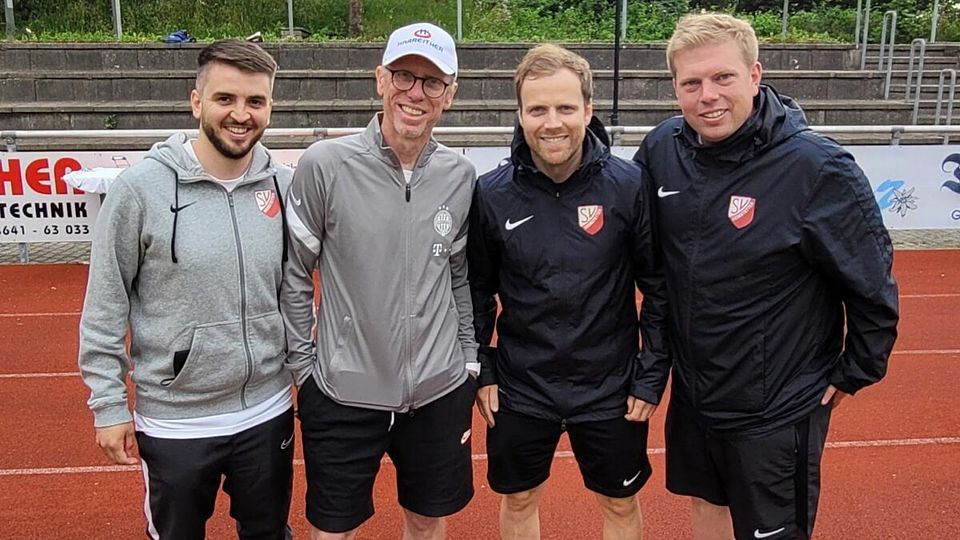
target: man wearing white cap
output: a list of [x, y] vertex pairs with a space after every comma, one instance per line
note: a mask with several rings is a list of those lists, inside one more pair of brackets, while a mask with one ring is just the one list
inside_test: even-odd
[[[290, 258], [285, 266], [280, 298], [288, 345], [287, 365], [296, 376], [307, 482], [306, 511], [313, 539], [350, 539], [373, 512], [372, 488], [384, 454], [389, 455], [396, 469], [398, 498], [405, 515], [404, 539], [444, 539], [445, 517], [460, 510], [472, 499], [471, 412], [479, 370], [465, 257], [467, 220], [476, 173], [465, 157], [435, 142], [431, 132], [443, 111], [450, 107], [456, 90], [457, 57], [453, 40], [444, 30], [427, 23], [415, 23], [392, 32], [375, 76], [383, 107], [361, 134], [313, 144], [301, 158], [287, 199], [287, 216], [290, 229]], [[315, 317], [313, 269], [319, 268], [321, 300]]]

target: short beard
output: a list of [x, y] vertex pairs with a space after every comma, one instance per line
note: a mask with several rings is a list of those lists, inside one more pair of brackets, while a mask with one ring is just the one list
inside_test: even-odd
[[229, 147], [216, 133], [212, 125], [208, 123], [204, 123], [202, 128], [207, 138], [218, 152], [225, 157], [229, 159], [238, 160], [242, 159], [248, 155], [256, 143], [260, 140], [262, 133], [250, 141], [249, 146], [235, 150]]

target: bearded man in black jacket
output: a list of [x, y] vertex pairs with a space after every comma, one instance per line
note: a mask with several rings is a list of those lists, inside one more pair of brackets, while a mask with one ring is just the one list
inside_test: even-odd
[[[519, 112], [510, 162], [481, 177], [475, 191], [468, 236], [469, 272], [481, 366], [477, 404], [487, 424], [488, 484], [502, 495], [500, 521], [502, 538], [539, 538], [538, 509], [559, 437], [566, 430], [587, 488], [596, 493], [604, 517], [603, 538], [636, 540], [642, 536], [642, 518], [636, 495], [652, 473], [646, 453], [648, 422], [663, 392], [670, 364], [664, 339], [664, 281], [650, 228], [649, 194], [636, 163], [611, 156], [606, 131], [592, 114], [590, 65], [581, 57], [556, 45], [542, 45], [529, 51], [515, 72]], [[638, 317], [636, 287], [644, 293], [643, 308]], [[490, 347], [495, 322], [498, 335], [498, 347]], [[502, 311], [497, 318], [497, 295]]]
[[665, 121], [646, 137], [636, 156], [657, 195], [653, 202], [654, 229], [662, 247], [669, 295], [669, 340], [674, 361], [672, 392], [666, 420], [667, 487], [672, 493], [691, 496], [694, 539], [808, 539], [812, 533], [820, 488], [820, 463], [831, 411], [842, 398], [883, 378], [896, 335], [898, 316], [897, 285], [891, 273], [892, 247], [869, 183], [851, 155], [834, 142], [811, 131], [798, 104], [761, 83], [757, 38], [748, 23], [727, 15], [701, 14], [682, 18], [667, 46], [667, 57], [682, 116]]

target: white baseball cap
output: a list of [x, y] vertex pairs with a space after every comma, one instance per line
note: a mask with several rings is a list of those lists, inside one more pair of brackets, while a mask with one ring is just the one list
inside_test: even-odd
[[382, 65], [386, 66], [404, 56], [411, 55], [420, 56], [428, 60], [447, 75], [456, 75], [458, 67], [458, 63], [454, 40], [448, 33], [438, 26], [428, 23], [423, 22], [407, 25], [392, 32], [387, 42], [382, 61]]

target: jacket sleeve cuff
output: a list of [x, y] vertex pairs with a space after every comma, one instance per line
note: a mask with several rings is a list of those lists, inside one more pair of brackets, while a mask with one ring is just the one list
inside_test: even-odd
[[292, 373], [295, 385], [299, 388], [312, 375], [313, 369], [314, 359], [309, 357], [296, 362], [289, 362], [285, 363], [285, 368]]
[[126, 404], [119, 404], [93, 410], [94, 418], [94, 428], [101, 428], [115, 425], [127, 423], [132, 421], [132, 416]]
[[648, 387], [636, 381], [634, 381], [631, 386], [630, 394], [634, 397], [654, 405], [658, 405], [660, 401], [660, 394], [652, 390]]
[[496, 347], [482, 347], [478, 352], [478, 359], [481, 365], [480, 374], [478, 378], [478, 387], [486, 386], [498, 384], [498, 380], [496, 370]]

